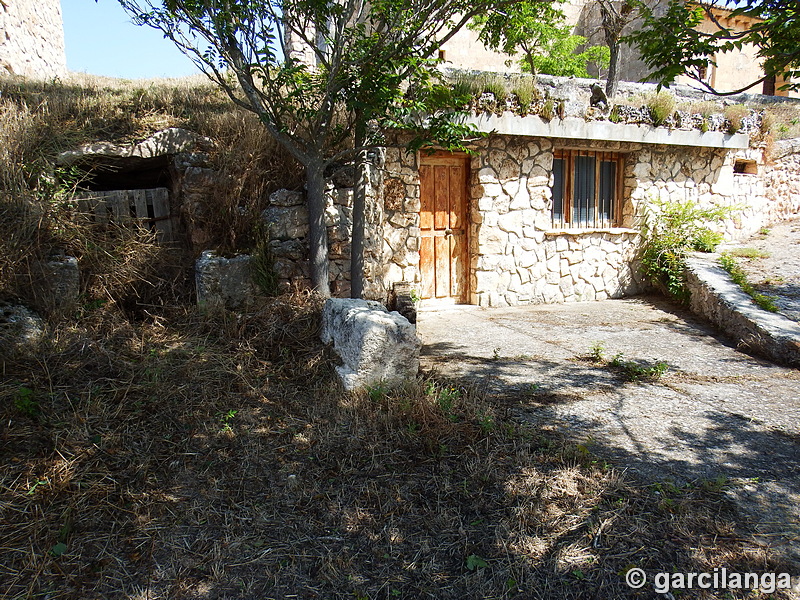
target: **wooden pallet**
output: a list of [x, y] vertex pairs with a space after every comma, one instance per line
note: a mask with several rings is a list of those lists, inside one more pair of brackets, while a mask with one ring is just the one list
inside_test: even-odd
[[169, 193], [167, 188], [80, 192], [74, 196], [78, 204], [78, 211], [96, 223], [113, 223], [121, 225], [130, 225], [137, 222], [156, 232], [157, 240], [162, 243], [175, 242], [169, 202]]

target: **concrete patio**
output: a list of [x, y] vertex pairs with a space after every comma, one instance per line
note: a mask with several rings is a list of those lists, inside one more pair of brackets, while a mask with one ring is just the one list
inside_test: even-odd
[[[693, 315], [657, 297], [640, 297], [623, 300], [491, 309], [466, 306], [422, 310], [417, 328], [423, 340], [422, 368], [445, 377], [468, 381], [483, 387], [499, 405], [507, 407], [518, 419], [557, 428], [570, 438], [587, 445], [592, 452], [647, 483], [669, 480], [680, 482], [725, 478], [732, 484], [728, 493], [758, 534], [756, 542], [778, 548], [800, 567], [800, 372], [743, 354]], [[588, 359], [600, 347], [607, 360], [621, 353], [623, 359], [652, 363], [667, 362], [668, 372], [656, 382], [628, 382], [602, 363]]]

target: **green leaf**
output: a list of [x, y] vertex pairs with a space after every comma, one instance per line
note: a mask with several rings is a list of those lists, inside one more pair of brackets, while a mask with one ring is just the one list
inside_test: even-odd
[[51, 549], [51, 554], [54, 556], [59, 557], [66, 553], [67, 549], [67, 545], [63, 542], [59, 542], [54, 545]]
[[470, 571], [474, 571], [479, 568], [484, 568], [488, 567], [488, 563], [484, 559], [477, 555], [473, 554], [467, 558], [466, 565]]

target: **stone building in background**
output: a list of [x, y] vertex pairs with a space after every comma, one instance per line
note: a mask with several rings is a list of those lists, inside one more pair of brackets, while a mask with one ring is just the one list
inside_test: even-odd
[[11, 74], [34, 78], [44, 79], [65, 76], [67, 72], [62, 16], [60, 0], [0, 0], [0, 74]]
[[[439, 57], [444, 60], [446, 65], [454, 68], [509, 73], [520, 73], [518, 60], [485, 48], [478, 39], [476, 31], [466, 28], [460, 31], [440, 49]], [[759, 81], [764, 75], [757, 49], [753, 44], [744, 44], [741, 48], [714, 57], [715, 64], [710, 63], [701, 75], [707, 83], [720, 92], [728, 92], [739, 89], [743, 83]], [[595, 0], [565, 0], [561, 7], [574, 34], [584, 36], [590, 45], [605, 45], [605, 39], [599, 5]], [[649, 81], [649, 71], [636, 48], [624, 43], [620, 46], [620, 80], [630, 82]], [[747, 31], [757, 20], [743, 15], [731, 16], [732, 11], [721, 8], [712, 8], [714, 20], [735, 32]], [[800, 97], [800, 92], [780, 90], [787, 81], [778, 76], [753, 86], [748, 92], [774, 96]], [[719, 31], [719, 26], [706, 15], [698, 30], [708, 33]], [[599, 70], [593, 65], [588, 65], [589, 75], [599, 79], [605, 79], [606, 69]], [[680, 76], [675, 83], [699, 87], [698, 83], [685, 76]], [[647, 3], [654, 5], [656, 11], [667, 4], [665, 0], [652, 0]], [[639, 20], [634, 20], [626, 27], [626, 33], [639, 27]]]

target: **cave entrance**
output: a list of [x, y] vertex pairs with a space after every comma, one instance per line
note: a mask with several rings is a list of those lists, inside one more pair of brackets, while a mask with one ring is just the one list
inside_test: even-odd
[[172, 155], [161, 155], [153, 157], [118, 157], [93, 155], [90, 160], [78, 162], [73, 165], [73, 175], [78, 178], [78, 189], [74, 195], [79, 212], [94, 223], [128, 226], [137, 223], [153, 231], [160, 243], [177, 243], [179, 220], [173, 213], [172, 191], [173, 186]]

